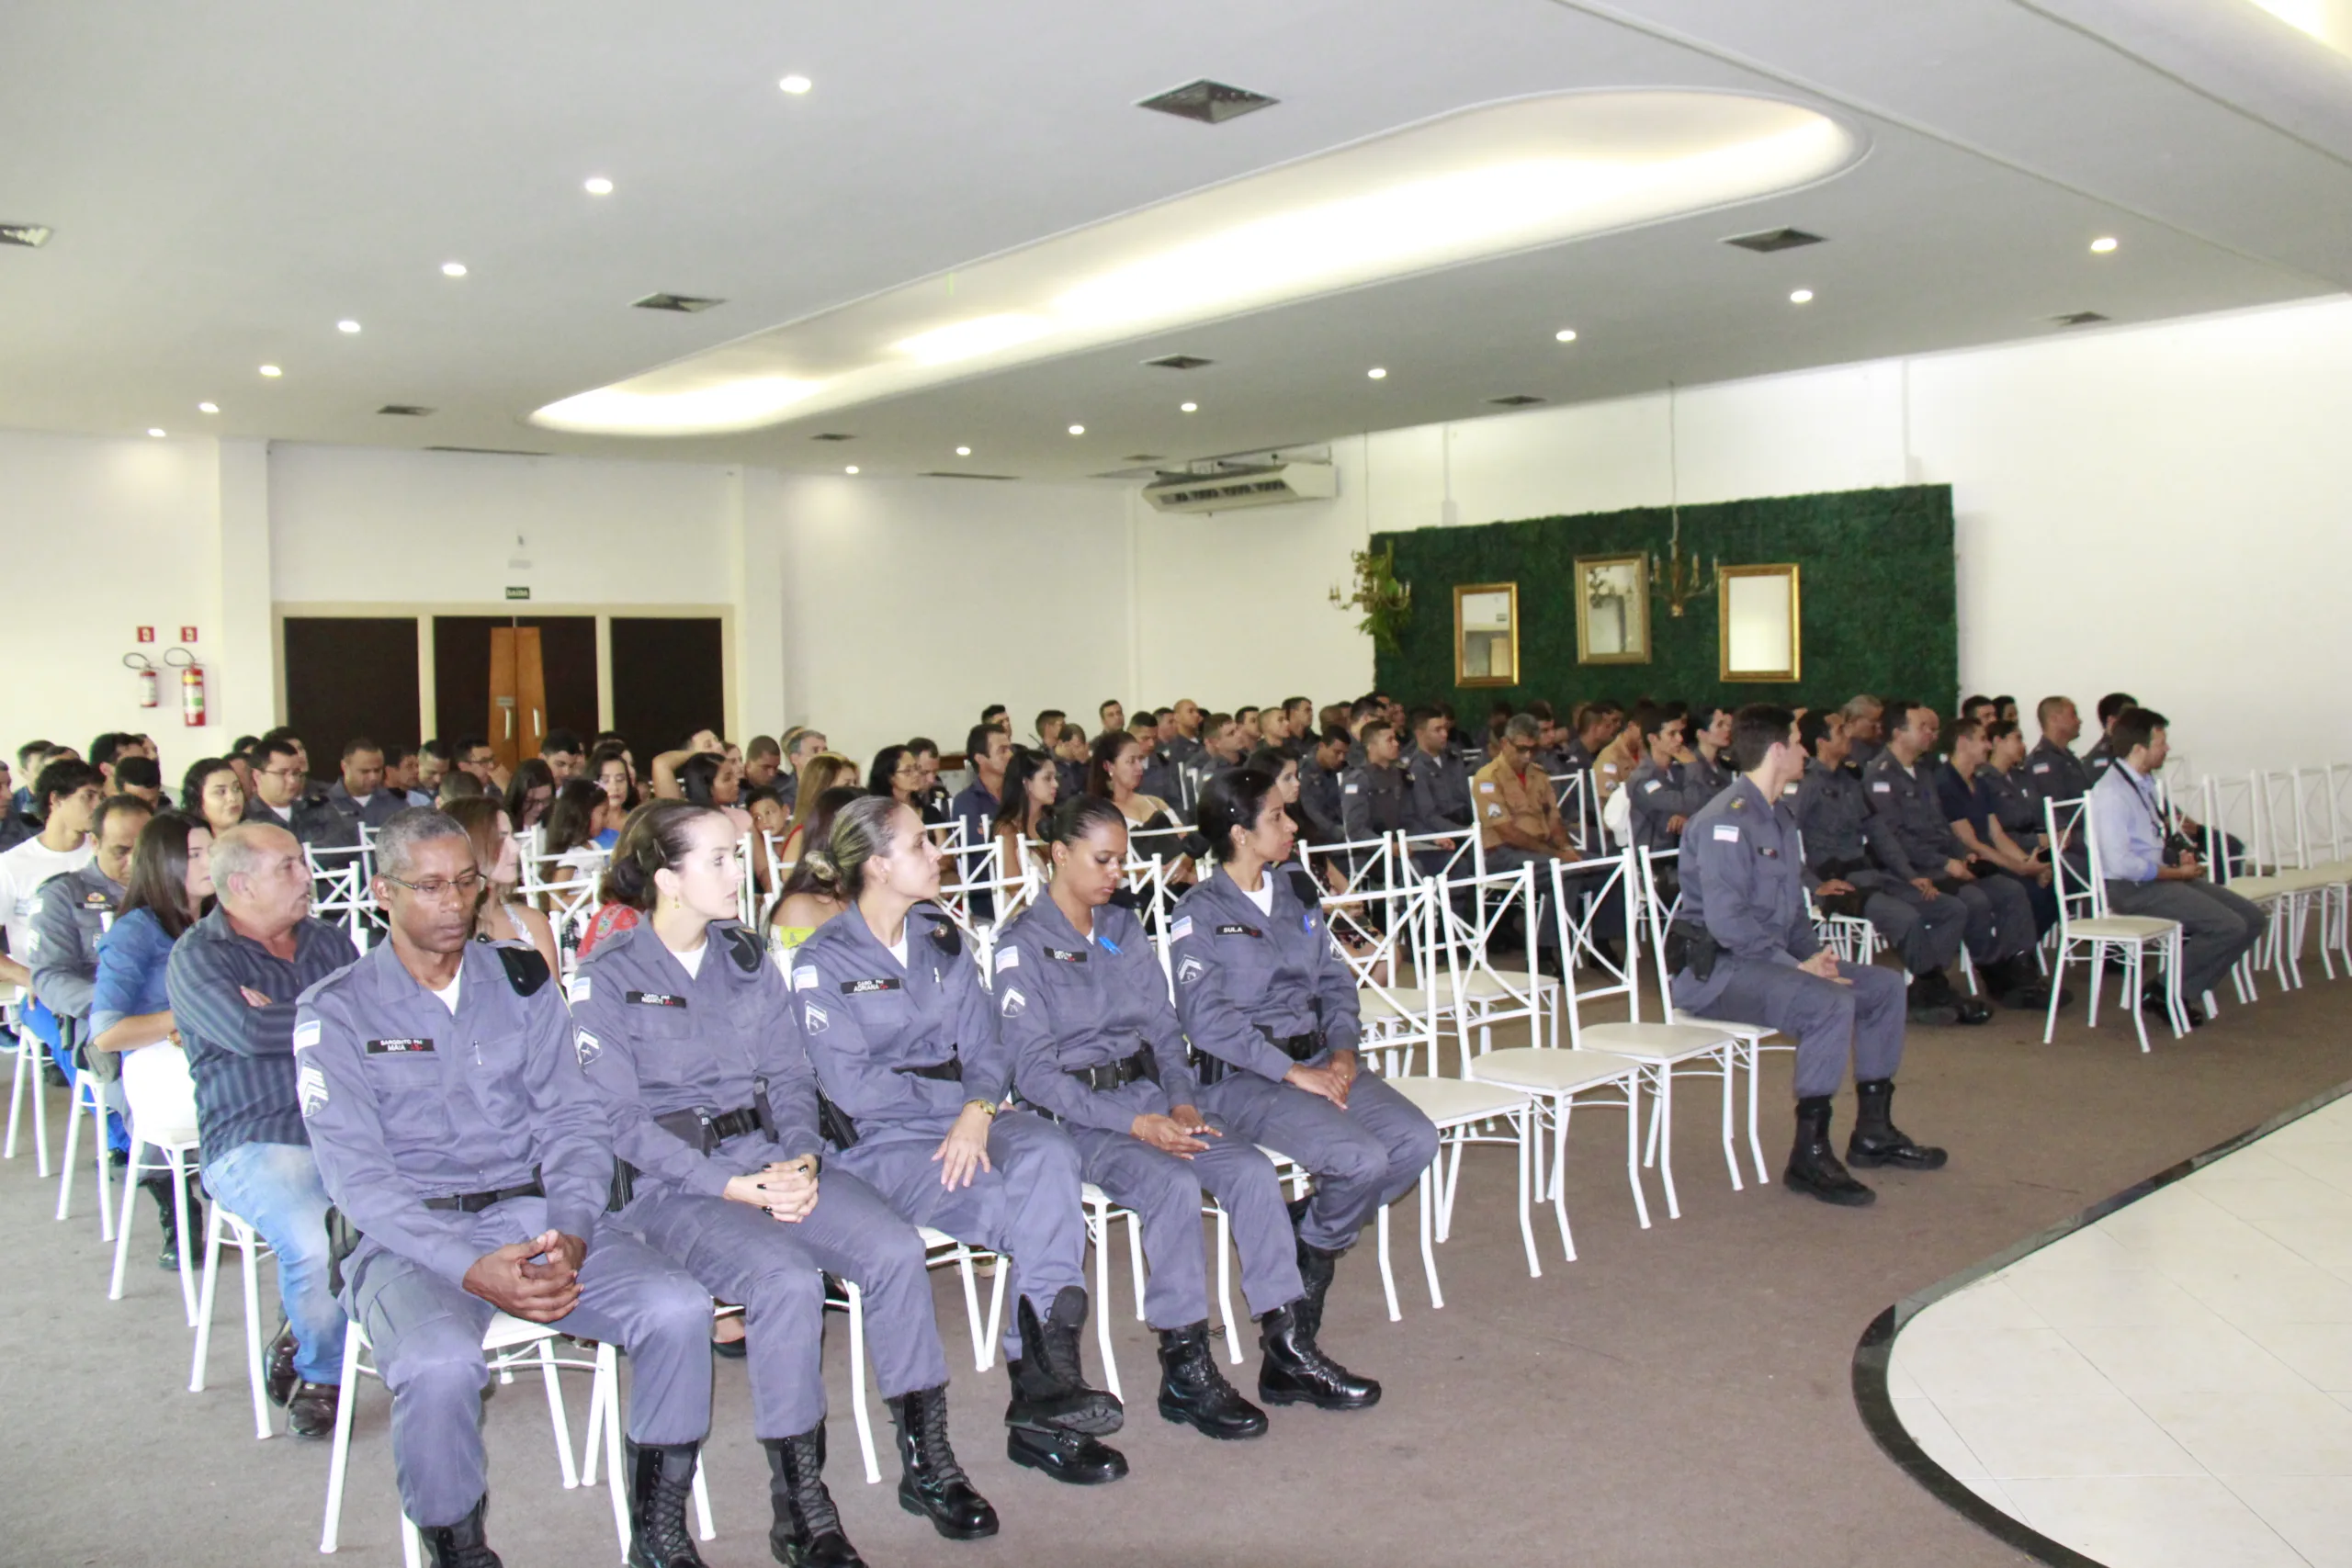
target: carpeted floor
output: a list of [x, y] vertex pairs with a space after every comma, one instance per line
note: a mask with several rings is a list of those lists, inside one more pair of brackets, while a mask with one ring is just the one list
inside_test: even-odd
[[[1563, 1264], [1547, 1213], [1538, 1219], [1545, 1277], [1526, 1277], [1502, 1154], [1475, 1152], [1442, 1267], [1447, 1306], [1432, 1313], [1420, 1280], [1409, 1198], [1396, 1212], [1402, 1323], [1385, 1321], [1368, 1246], [1344, 1263], [1324, 1338], [1335, 1354], [1386, 1383], [1385, 1403], [1365, 1415], [1278, 1412], [1266, 1439], [1225, 1447], [1158, 1419], [1152, 1348], [1119, 1283], [1117, 1343], [1129, 1393], [1129, 1479], [1101, 1491], [1064, 1488], [1008, 1465], [1001, 1449], [1002, 1372], [956, 1375], [955, 1428], [962, 1456], [1005, 1520], [992, 1542], [949, 1544], [897, 1509], [890, 1482], [868, 1488], [856, 1474], [842, 1333], [829, 1345], [834, 1490], [853, 1538], [873, 1563], [1364, 1565], [1515, 1562], [1975, 1565], [2019, 1561], [1898, 1473], [1864, 1434], [1848, 1390], [1855, 1338], [1887, 1303], [2352, 1074], [2346, 991], [2318, 979], [2141, 1058], [2121, 1019], [2086, 1033], [2077, 1006], [2045, 1049], [2037, 1016], [2004, 1015], [1984, 1030], [1915, 1032], [1896, 1112], [1914, 1134], [1951, 1146], [1953, 1166], [1939, 1175], [1875, 1174], [1881, 1202], [1857, 1213], [1792, 1198], [1776, 1184], [1787, 1142], [1787, 1055], [1767, 1059], [1764, 1132], [1776, 1185], [1732, 1193], [1723, 1174], [1711, 1084], [1679, 1086], [1676, 1163], [1684, 1215], [1639, 1231], [1622, 1179], [1622, 1122], [1598, 1110], [1577, 1118], [1568, 1179], [1580, 1260]], [[154, 1222], [142, 1199], [127, 1299], [110, 1303], [86, 1184], [67, 1224], [51, 1221], [55, 1194], [23, 1153], [1, 1172], [0, 1461], [13, 1479], [0, 1506], [0, 1563], [246, 1565], [314, 1562], [327, 1458], [324, 1444], [251, 1438], [232, 1274], [225, 1276], [209, 1392], [186, 1393], [188, 1345], [172, 1279], [153, 1268]], [[559, 1489], [541, 1395], [522, 1381], [490, 1403], [493, 1541], [514, 1568], [616, 1561], [605, 1497]], [[713, 1566], [766, 1562], [764, 1465], [751, 1435], [742, 1365], [722, 1362], [709, 1467], [719, 1538], [704, 1549]], [[341, 1557], [362, 1565], [399, 1561], [384, 1393], [371, 1384], [361, 1393]], [[967, 1352], [960, 1298], [944, 1276], [939, 1303], [952, 1364]], [[571, 1393], [575, 1429], [584, 1416], [585, 1382]]]

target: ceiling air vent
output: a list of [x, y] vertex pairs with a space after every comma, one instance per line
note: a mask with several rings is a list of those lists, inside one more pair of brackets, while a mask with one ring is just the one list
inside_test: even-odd
[[462, 446], [434, 445], [424, 449], [429, 451], [473, 455], [507, 456], [532, 457], [544, 457], [551, 455], [546, 452], [514, 449], [488, 448]]
[[1233, 468], [1221, 473], [1171, 476], [1144, 487], [1143, 497], [1156, 511], [1201, 513], [1325, 499], [1337, 495], [1335, 469], [1328, 463], [1295, 462]]
[[1130, 454], [1124, 457], [1123, 461], [1140, 464], [1162, 461], [1165, 455], [1148, 454]]
[[1146, 366], [1182, 371], [1203, 367], [1215, 363], [1209, 359], [1183, 354], [1172, 354], [1143, 362]]
[[1781, 228], [1727, 238], [1724, 243], [1762, 254], [1769, 254], [1823, 243], [1823, 237], [1810, 232], [1792, 228]]
[[2081, 310], [2059, 315], [2050, 319], [2056, 324], [2064, 326], [2077, 326], [2108, 321], [2110, 318], [2101, 313], [2091, 310]]
[[845, 442], [857, 438], [853, 434], [834, 432], [831, 433], [819, 433], [811, 435], [810, 439], [821, 442]]
[[0, 223], [0, 243], [36, 248], [45, 245], [54, 232], [49, 226], [30, 223]]
[[1515, 408], [1544, 403], [1547, 400], [1539, 396], [1524, 394], [1513, 394], [1486, 400], [1490, 405]]
[[688, 296], [661, 291], [632, 301], [635, 308], [685, 313], [697, 313], [726, 302], [718, 299]]
[[945, 471], [923, 471], [916, 477], [957, 479], [966, 479], [997, 481], [1013, 481], [1018, 476], [983, 473]]
[[1268, 96], [1205, 79], [1201, 79], [1140, 101], [1136, 107], [1216, 125], [1274, 104], [1279, 101]]
[[379, 415], [387, 415], [407, 417], [426, 417], [435, 411], [428, 406], [397, 403], [387, 403], [377, 411]]

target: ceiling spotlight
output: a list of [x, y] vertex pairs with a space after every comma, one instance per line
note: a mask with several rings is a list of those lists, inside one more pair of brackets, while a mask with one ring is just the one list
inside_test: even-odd
[[1072, 436], [1082, 436], [1085, 433], [1085, 427], [1081, 424], [1073, 424], [1069, 427], [1069, 434]]
[[463, 263], [453, 261], [443, 263], [441, 270], [445, 276], [454, 278], [467, 276], [468, 268]]
[[1373, 367], [1367, 371], [1368, 378], [1374, 380], [1378, 380], [1385, 378], [1388, 373], [1385, 367]]
[[164, 438], [167, 434], [164, 429], [152, 427], [146, 432], [149, 436], [156, 438]]
[[1562, 343], [1570, 343], [1577, 340], [1577, 334], [1574, 329], [1563, 329], [1555, 333], [1555, 341]]
[[1185, 413], [1191, 413], [1197, 411], [1198, 405], [1194, 402], [1188, 401], [1180, 405], [1180, 412]]
[[357, 334], [362, 331], [361, 324], [355, 320], [345, 319], [336, 322], [338, 331], [346, 334]]
[[2101, 254], [2110, 254], [2118, 248], [2119, 241], [2113, 236], [2103, 236], [2094, 239], [2090, 243], [2089, 248], [2092, 253]]
[[613, 182], [608, 178], [601, 176], [594, 176], [585, 180], [583, 187], [588, 194], [601, 197], [611, 194], [614, 188]]
[[847, 465], [844, 469], [845, 474], [853, 476], [857, 475], [860, 471], [858, 465]]
[[273, 364], [265, 364], [258, 367], [259, 374], [266, 378], [275, 378], [283, 375], [280, 367]]
[[207, 414], [216, 414], [220, 412], [217, 404], [209, 400], [200, 402], [198, 406], [200, 412]]
[[969, 446], [960, 446], [955, 449], [956, 457], [970, 457], [972, 450]]
[[813, 85], [809, 78], [797, 73], [784, 76], [778, 84], [781, 90], [788, 95], [800, 96], [809, 92]]
[[1801, 305], [1811, 302], [1815, 297], [1813, 291], [1808, 288], [1799, 288], [1792, 292], [1789, 297], [1792, 303]]

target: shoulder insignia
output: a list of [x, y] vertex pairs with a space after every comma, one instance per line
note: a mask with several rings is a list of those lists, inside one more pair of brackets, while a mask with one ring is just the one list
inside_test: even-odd
[[943, 919], [940, 923], [933, 926], [928, 934], [929, 939], [942, 953], [952, 958], [961, 953], [963, 945], [960, 933], [953, 922]]
[[747, 974], [758, 974], [764, 959], [763, 946], [759, 937], [738, 924], [726, 929], [730, 953], [739, 968]]
[[550, 970], [545, 960], [535, 951], [526, 948], [501, 946], [496, 950], [512, 988], [518, 996], [527, 998], [538, 991], [550, 979]]
[[1736, 811], [1743, 810], [1745, 807], [1745, 798], [1735, 798], [1730, 802], [1729, 809]]

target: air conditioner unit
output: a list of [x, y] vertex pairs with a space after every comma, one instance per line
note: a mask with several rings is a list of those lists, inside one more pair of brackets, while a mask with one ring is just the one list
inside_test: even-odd
[[1333, 498], [1337, 493], [1336, 470], [1329, 463], [1295, 462], [1226, 469], [1213, 474], [1166, 476], [1145, 487], [1143, 496], [1157, 512], [1200, 513]]

